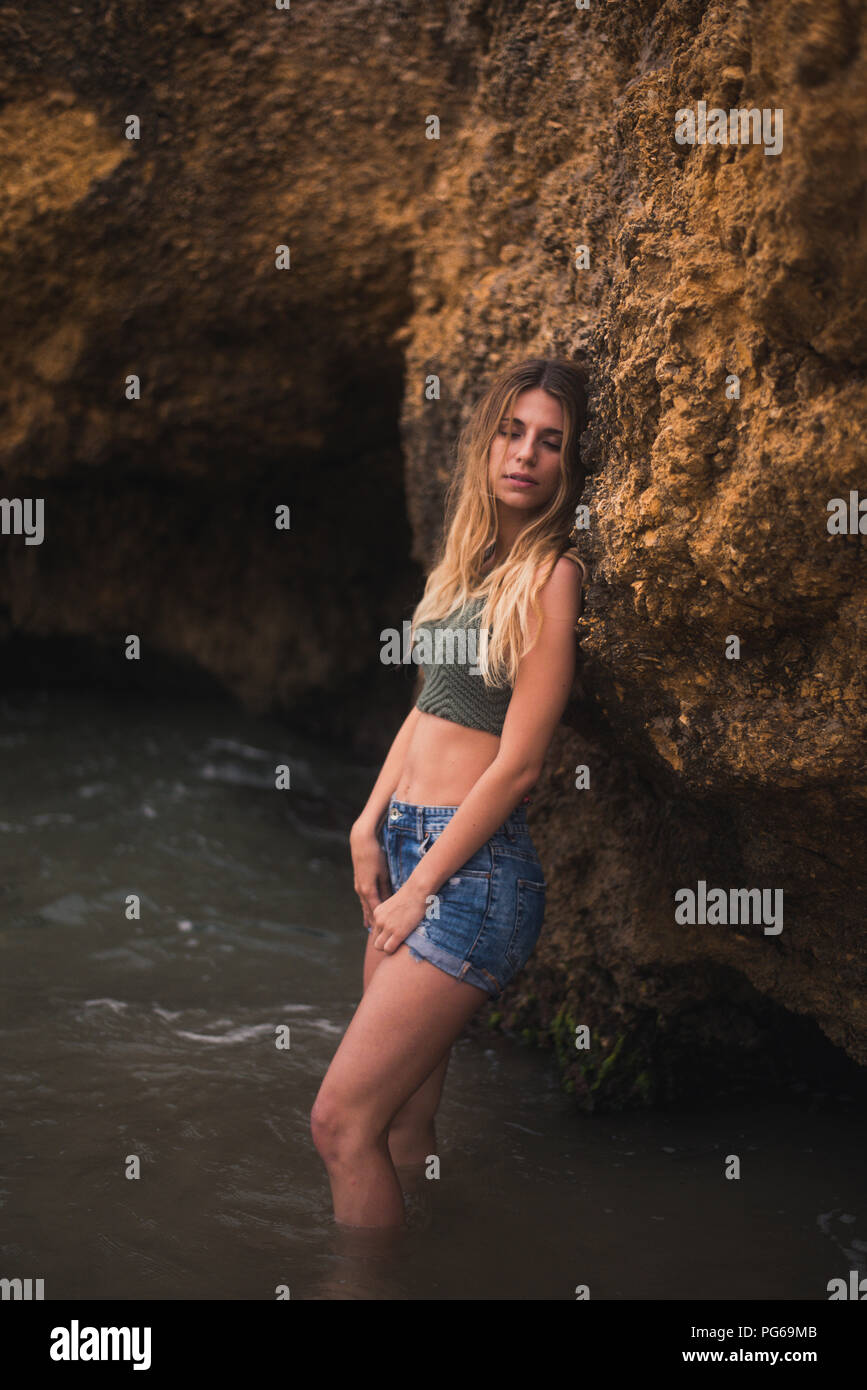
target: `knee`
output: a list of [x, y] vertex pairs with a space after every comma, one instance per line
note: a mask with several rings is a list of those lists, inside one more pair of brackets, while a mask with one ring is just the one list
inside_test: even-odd
[[320, 1094], [317, 1098], [310, 1115], [310, 1126], [314, 1145], [324, 1162], [331, 1164], [348, 1161], [361, 1150], [370, 1146], [373, 1136], [368, 1133], [361, 1117], [335, 1098]]
[[314, 1146], [323, 1159], [330, 1157], [336, 1149], [341, 1129], [341, 1116], [339, 1107], [320, 1094], [317, 1098], [310, 1113], [310, 1128]]
[[336, 1163], [354, 1147], [354, 1134], [355, 1128], [351, 1112], [335, 1098], [320, 1094], [315, 1099], [315, 1103], [310, 1113], [310, 1132], [313, 1136], [313, 1142], [321, 1159], [328, 1163]]

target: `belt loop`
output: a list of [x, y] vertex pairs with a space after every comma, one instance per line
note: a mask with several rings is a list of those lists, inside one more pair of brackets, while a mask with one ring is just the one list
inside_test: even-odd
[[511, 821], [511, 815], [504, 824], [505, 833], [510, 842], [516, 840], [516, 832], [510, 823]]

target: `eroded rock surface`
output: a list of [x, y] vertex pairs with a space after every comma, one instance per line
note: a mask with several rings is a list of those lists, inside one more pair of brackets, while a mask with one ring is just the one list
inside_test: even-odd
[[[867, 72], [856, 11], [844, 5], [611, 5], [577, 16], [539, 4], [499, 13], [488, 43], [475, 115], [454, 150], [428, 243], [444, 248], [416, 298], [408, 378], [415, 385], [431, 362], [448, 384], [450, 429], [443, 441], [430, 427], [430, 409], [409, 393], [403, 412], [419, 558], [426, 559], [437, 513], [426, 494], [430, 472], [447, 475], [450, 436], [488, 368], [533, 351], [586, 356], [594, 380], [593, 421], [585, 444], [592, 523], [584, 551], [594, 570], [580, 631], [583, 697], [572, 706], [536, 798], [534, 824], [551, 885], [544, 943], [504, 1008], [507, 1021], [554, 1041], [578, 1093], [591, 1103], [674, 1095], [708, 1069], [783, 1075], [780, 1042], [796, 1069], [821, 1049], [805, 1018], [863, 1065], [867, 1058], [863, 890], [867, 822], [864, 539], [828, 533], [828, 499], [867, 489], [861, 441], [865, 426], [864, 205]], [[776, 156], [757, 146], [678, 145], [674, 137], [676, 111], [697, 105], [783, 109], [783, 148]], [[784, 927], [676, 924], [674, 892], [710, 887], [782, 889]], [[590, 1052], [575, 1050], [575, 1028], [584, 1022], [593, 1032]], [[574, 789], [577, 766], [590, 768], [590, 789]], [[575, 268], [576, 246], [589, 247], [590, 269]]]
[[[2, 632], [112, 639], [130, 630], [210, 672], [254, 708], [328, 709], [332, 729], [348, 736], [361, 689], [390, 714], [367, 723], [370, 741], [410, 703], [406, 674], [376, 671], [379, 629], [406, 617], [435, 546], [457, 430], [494, 369], [532, 353], [583, 356], [592, 375], [586, 555], [594, 573], [580, 627], [580, 693], [567, 711], [530, 814], [551, 887], [544, 940], [502, 1008], [506, 1022], [556, 1046], [570, 1082], [586, 1104], [636, 1103], [698, 1088], [715, 1070], [784, 1075], [786, 1050], [807, 1058], [825, 1037], [862, 1066], [867, 1062], [864, 909], [867, 812], [864, 539], [828, 533], [828, 499], [867, 491], [864, 463], [867, 247], [863, 238], [867, 85], [862, 12], [845, 2], [547, 4], [542, 0], [295, 3], [289, 13], [251, 13], [246, 6], [108, 4], [80, 13], [41, 3], [3, 10], [0, 156], [6, 192], [0, 239], [8, 328], [2, 339], [4, 407], [0, 428], [4, 495], [45, 495], [49, 528], [42, 548], [3, 537]], [[698, 105], [782, 110], [783, 148], [677, 144], [675, 112]], [[709, 887], [783, 890], [784, 927], [676, 924], [674, 892]], [[292, 532], [274, 533], [273, 510], [292, 505]], [[123, 139], [128, 114], [142, 117], [142, 140]], [[141, 375], [142, 400], [124, 398], [128, 374]], [[277, 245], [290, 245], [291, 271], [274, 269]], [[573, 1047], [578, 1024], [592, 1029], [589, 1053]], [[424, 399], [429, 375], [441, 377], [441, 400]], [[430, 115], [440, 117], [440, 140], [424, 138]]]

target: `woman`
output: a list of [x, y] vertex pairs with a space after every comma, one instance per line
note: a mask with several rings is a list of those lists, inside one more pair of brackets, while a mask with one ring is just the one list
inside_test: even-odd
[[314, 1142], [328, 1170], [337, 1223], [357, 1227], [404, 1226], [405, 1207], [397, 1169], [422, 1164], [435, 1150], [434, 1115], [439, 1104], [452, 1043], [484, 1000], [498, 995], [524, 965], [535, 947], [544, 915], [545, 881], [523, 810], [569, 697], [575, 671], [575, 628], [581, 609], [584, 568], [573, 549], [564, 554], [584, 481], [578, 446], [587, 411], [583, 369], [562, 359], [531, 359], [501, 373], [476, 406], [459, 442], [457, 468], [448, 492], [444, 541], [411, 623], [426, 675], [421, 694], [397, 734], [371, 793], [349, 836], [356, 888], [369, 934], [364, 964], [364, 993], [323, 1081], [310, 1117]]

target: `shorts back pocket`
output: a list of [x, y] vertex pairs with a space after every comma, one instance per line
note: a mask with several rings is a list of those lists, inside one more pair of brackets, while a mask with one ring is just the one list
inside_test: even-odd
[[506, 959], [515, 970], [522, 968], [535, 948], [543, 923], [546, 898], [546, 884], [542, 881], [518, 878], [516, 882], [516, 910], [514, 927], [505, 952]]

